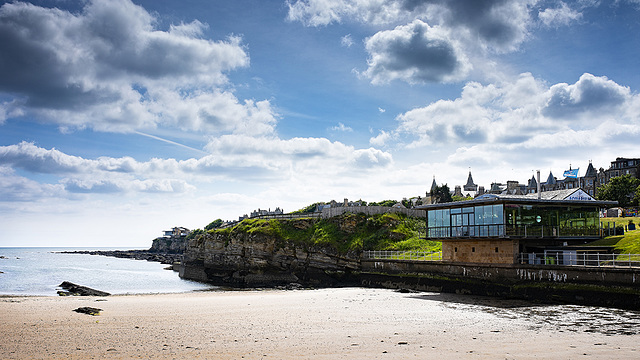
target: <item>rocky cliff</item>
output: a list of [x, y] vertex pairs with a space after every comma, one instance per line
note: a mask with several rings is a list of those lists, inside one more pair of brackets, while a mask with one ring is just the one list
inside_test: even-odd
[[188, 242], [186, 237], [172, 237], [168, 238], [160, 237], [153, 240], [151, 248], [148, 251], [152, 253], [171, 254], [180, 254], [184, 253]]
[[283, 225], [295, 231], [287, 233], [306, 233], [313, 229], [316, 221], [309, 219], [269, 221], [250, 224], [259, 226], [239, 226], [227, 231], [213, 231], [200, 235], [189, 241], [185, 253], [184, 264], [180, 274], [184, 278], [210, 282], [221, 285], [256, 287], [285, 285], [295, 283], [307, 285], [326, 286], [349, 283], [350, 275], [359, 269], [359, 259], [360, 251], [341, 251], [331, 244], [313, 244], [295, 237], [287, 237], [276, 229]]
[[209, 282], [223, 285], [257, 287], [297, 283], [314, 286], [324, 286], [357, 284], [356, 275], [360, 267], [360, 256], [362, 249], [392, 248], [419, 239], [417, 230], [425, 225], [418, 220], [410, 219], [403, 215], [389, 214], [370, 216], [362, 214], [346, 214], [328, 219], [262, 220], [249, 219], [230, 229], [210, 231], [190, 239], [185, 250], [181, 274], [183, 278]]

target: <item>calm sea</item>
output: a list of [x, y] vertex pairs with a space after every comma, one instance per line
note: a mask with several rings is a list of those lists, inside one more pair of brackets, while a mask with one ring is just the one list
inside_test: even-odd
[[58, 285], [65, 281], [69, 281], [73, 283], [116, 294], [172, 293], [211, 289], [211, 286], [191, 281], [180, 279], [177, 272], [163, 269], [168, 265], [146, 261], [80, 254], [62, 254], [57, 252], [64, 251], [87, 250], [116, 250], [112, 248], [0, 248], [0, 282], [0, 295], [46, 295], [57, 296]]

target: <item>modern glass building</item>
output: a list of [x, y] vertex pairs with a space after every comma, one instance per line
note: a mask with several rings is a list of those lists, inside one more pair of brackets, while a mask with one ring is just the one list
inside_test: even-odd
[[542, 193], [539, 199], [537, 194], [523, 195], [484, 195], [469, 201], [427, 205], [419, 208], [426, 210], [427, 224], [427, 239], [443, 241], [443, 259], [453, 261], [501, 263], [515, 263], [519, 253], [542, 251], [549, 247], [559, 247], [586, 243], [600, 238], [599, 213], [601, 208], [615, 205], [617, 202], [597, 201], [579, 189], [572, 189]]

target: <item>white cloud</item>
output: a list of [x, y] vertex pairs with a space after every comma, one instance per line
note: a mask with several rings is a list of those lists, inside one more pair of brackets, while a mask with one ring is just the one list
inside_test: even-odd
[[268, 101], [238, 100], [231, 91], [225, 73], [249, 65], [249, 57], [239, 36], [217, 41], [200, 38], [207, 25], [195, 20], [188, 24], [171, 25], [168, 31], [157, 30], [155, 17], [129, 0], [91, 0], [78, 14], [19, 2], [3, 4], [0, 8], [0, 63], [0, 93], [10, 97], [11, 101], [0, 103], [0, 123], [9, 117], [28, 118], [58, 124], [62, 129], [89, 128], [100, 131], [127, 132], [161, 125], [206, 132], [245, 132], [253, 134], [271, 133], [276, 119]]
[[556, 26], [567, 26], [572, 22], [578, 20], [582, 18], [582, 14], [576, 10], [572, 9], [564, 2], [560, 2], [560, 7], [556, 8], [549, 8], [539, 11], [538, 16], [543, 23], [547, 26], [551, 27]]
[[609, 144], [616, 137], [618, 146], [633, 144], [632, 137], [622, 135], [640, 133], [636, 128], [640, 121], [640, 117], [636, 111], [640, 105], [640, 95], [631, 94], [630, 89], [605, 78], [585, 73], [573, 84], [557, 84], [549, 86], [527, 74], [523, 74], [514, 81], [484, 86], [478, 83], [468, 83], [459, 98], [452, 100], [440, 100], [421, 108], [416, 108], [398, 116], [399, 125], [394, 134], [410, 140], [409, 147], [435, 146], [440, 147], [451, 146], [482, 151], [495, 150], [480, 156], [498, 156], [495, 152], [502, 152], [502, 159], [515, 154], [527, 156], [517, 149], [526, 149], [528, 153], [545, 149], [565, 149], [572, 146], [576, 148], [595, 148]]
[[412, 83], [457, 81], [466, 77], [472, 68], [483, 69], [488, 54], [514, 51], [527, 38], [533, 19], [532, 7], [539, 0], [515, 1], [494, 0], [486, 1], [446, 1], [442, 0], [428, 1], [396, 0], [298, 0], [288, 2], [289, 9], [288, 18], [292, 21], [299, 21], [308, 26], [322, 26], [352, 20], [381, 27], [395, 26], [393, 29], [381, 30], [366, 40], [366, 49], [369, 54], [368, 68], [364, 74], [375, 84], [385, 83], [396, 79]]
[[353, 132], [353, 130], [351, 127], [347, 126], [340, 122], [337, 126], [333, 126], [331, 129], [331, 130], [336, 131], [349, 132]]
[[585, 73], [580, 78], [575, 84], [569, 85], [565, 83], [557, 84], [551, 87], [548, 92], [548, 102], [543, 110], [543, 114], [552, 118], [560, 118], [568, 120], [583, 120], [588, 117], [594, 121], [601, 122], [603, 117], [614, 116], [621, 105], [631, 99], [631, 93], [628, 87], [621, 86], [605, 77], [597, 77], [591, 74]]
[[438, 28], [433, 28], [418, 19], [405, 26], [399, 26], [392, 30], [382, 31], [367, 39], [365, 43], [366, 49], [369, 54], [368, 67], [364, 75], [371, 78], [372, 83], [379, 84], [398, 79], [411, 83], [436, 82], [446, 82], [453, 81], [463, 78], [472, 67], [457, 43], [450, 41], [446, 34]]
[[402, 16], [405, 11], [401, 10], [401, 1], [375, 0], [308, 0], [304, 1], [298, 0], [287, 0], [287, 4], [289, 8], [288, 15], [289, 21], [299, 21], [308, 26], [324, 26], [334, 23], [339, 23], [351, 17], [363, 22], [369, 22], [375, 24], [384, 24], [395, 21], [398, 17]]
[[226, 135], [213, 140], [207, 145], [206, 150], [210, 151], [212, 156], [224, 158], [225, 164], [244, 164], [262, 167], [272, 172], [272, 176], [289, 176], [293, 173], [298, 174], [316, 175], [325, 174], [341, 174], [346, 171], [356, 168], [366, 171], [388, 166], [393, 162], [391, 154], [372, 148], [366, 149], [359, 149], [337, 142], [332, 142], [323, 138], [294, 138], [285, 140], [274, 137], [257, 138], [240, 135]]
[[294, 177], [312, 178], [319, 176], [339, 176], [356, 169], [362, 174], [390, 166], [393, 161], [391, 154], [373, 148], [359, 149], [322, 138], [296, 138], [285, 140], [274, 137], [256, 137], [244, 135], [226, 135], [211, 140], [206, 149], [210, 155], [185, 160], [165, 159], [156, 158], [143, 162], [127, 157], [118, 158], [104, 157], [89, 159], [66, 154], [56, 149], [45, 149], [27, 142], [6, 146], [0, 146], [0, 167], [11, 174], [17, 169], [34, 174], [48, 174], [57, 179], [57, 184], [37, 186], [31, 181], [13, 179], [2, 191], [2, 198], [11, 199], [16, 196], [6, 192], [19, 186], [43, 197], [56, 195], [69, 197], [73, 194], [161, 193], [182, 193], [194, 190], [202, 183], [214, 181], [241, 181], [252, 183], [287, 181]]
[[377, 136], [370, 138], [369, 143], [374, 146], [383, 146], [387, 143], [386, 142], [390, 140], [392, 136], [392, 134], [383, 130], [381, 130], [379, 134]]
[[379, 107], [378, 110], [380, 113], [385, 113], [386, 111], [387, 110]]
[[354, 42], [350, 34], [347, 34], [341, 38], [341, 45], [348, 48], [352, 46], [354, 43]]
[[0, 203], [5, 202], [36, 202], [44, 198], [60, 197], [64, 195], [64, 189], [62, 185], [41, 183], [16, 175], [14, 170], [9, 167], [4, 166], [0, 166]]

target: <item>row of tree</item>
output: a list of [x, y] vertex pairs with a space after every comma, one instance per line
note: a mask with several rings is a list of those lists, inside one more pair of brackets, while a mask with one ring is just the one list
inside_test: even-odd
[[637, 178], [629, 174], [612, 178], [608, 183], [598, 188], [596, 194], [596, 199], [600, 200], [617, 201], [621, 207], [637, 206], [640, 205], [640, 179]]

